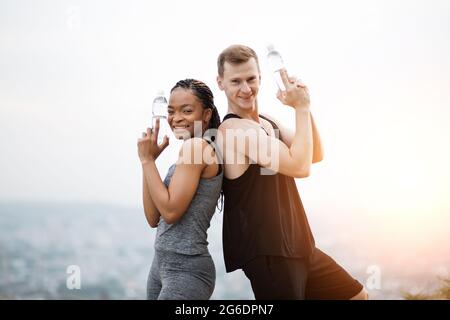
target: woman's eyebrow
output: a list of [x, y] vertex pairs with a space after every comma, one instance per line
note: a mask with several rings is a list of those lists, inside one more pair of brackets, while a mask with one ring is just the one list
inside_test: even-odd
[[[189, 107], [187, 106], [192, 107], [192, 105], [190, 104], [183, 104], [179, 106], [178, 107], [179, 108]], [[168, 108], [178, 108], [176, 107], [171, 105], [168, 105]]]

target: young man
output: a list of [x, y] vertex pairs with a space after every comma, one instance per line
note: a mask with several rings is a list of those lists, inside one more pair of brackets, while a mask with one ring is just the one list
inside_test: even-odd
[[224, 50], [218, 57], [218, 86], [226, 95], [228, 102], [228, 113], [219, 129], [224, 167], [223, 189], [225, 197], [223, 229], [223, 244], [226, 272], [242, 269], [250, 281], [256, 299], [365, 299], [367, 295], [362, 286], [331, 258], [315, 247], [314, 241], [294, 179], [308, 177], [312, 163], [322, 161], [322, 148], [319, 135], [311, 115], [308, 89], [296, 79], [288, 76], [285, 69], [281, 74], [286, 90], [277, 94], [278, 99], [284, 104], [295, 109], [296, 132], [291, 132], [273, 119], [259, 114], [257, 97], [261, 78], [257, 54], [250, 48], [242, 45], [233, 45]]

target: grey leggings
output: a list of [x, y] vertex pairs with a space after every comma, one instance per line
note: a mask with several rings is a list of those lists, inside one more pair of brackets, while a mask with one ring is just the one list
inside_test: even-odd
[[170, 252], [155, 250], [155, 254], [149, 274], [147, 284], [147, 300], [208, 300], [212, 295], [215, 285], [215, 267], [212, 259], [209, 253], [200, 255], [187, 255]]

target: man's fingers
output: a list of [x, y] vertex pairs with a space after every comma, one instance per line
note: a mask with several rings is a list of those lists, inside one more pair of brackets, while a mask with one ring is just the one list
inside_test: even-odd
[[286, 93], [283, 91], [282, 91], [279, 89], [277, 93], [277, 97], [283, 104], [284, 102], [284, 101]]
[[289, 81], [291, 84], [295, 84], [298, 87], [305, 88], [306, 86], [300, 78], [299, 79], [296, 75], [292, 75], [288, 77]]
[[297, 87], [306, 88], [306, 86], [300, 78], [299, 77], [296, 81], [296, 85]]
[[291, 84], [288, 77], [286, 69], [284, 69], [284, 68], [280, 70], [280, 75], [282, 80], [285, 87], [286, 88], [291, 85]]
[[288, 77], [290, 83], [293, 84], [297, 81], [297, 77], [294, 75]]
[[282, 91], [280, 90], [278, 90], [277, 95], [276, 95], [279, 100], [283, 99], [282, 98]]

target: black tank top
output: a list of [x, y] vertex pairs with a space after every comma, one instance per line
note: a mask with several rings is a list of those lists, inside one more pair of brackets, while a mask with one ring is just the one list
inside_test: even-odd
[[[305, 257], [311, 254], [315, 245], [314, 240], [295, 182], [294, 178], [278, 173], [271, 175], [261, 175], [261, 167], [257, 164], [250, 164], [247, 170], [239, 177], [235, 179], [227, 179], [224, 175], [222, 188], [224, 193], [223, 247], [226, 271], [230, 272], [243, 267], [248, 262], [257, 256], [264, 255], [291, 257]], [[260, 117], [270, 122], [276, 132], [280, 132], [274, 122], [260, 115]], [[235, 114], [227, 114], [223, 121], [232, 118], [241, 118]], [[276, 137], [281, 140], [280, 136]]]

